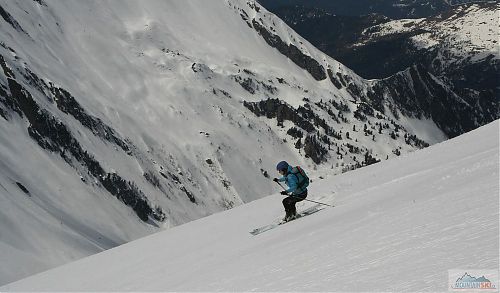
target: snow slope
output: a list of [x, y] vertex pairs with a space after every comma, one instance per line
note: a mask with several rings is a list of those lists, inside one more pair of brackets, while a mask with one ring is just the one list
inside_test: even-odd
[[[432, 291], [447, 291], [449, 269], [460, 268], [497, 270], [499, 265], [499, 120], [469, 133], [426, 149], [312, 184], [309, 197], [331, 203], [335, 206], [254, 237], [248, 233], [252, 228], [271, 222], [281, 215], [280, 196], [275, 195], [147, 237], [0, 288], [0, 291], [75, 291], [148, 291], [152, 290], [173, 291]], [[304, 202], [300, 209], [310, 205]]]

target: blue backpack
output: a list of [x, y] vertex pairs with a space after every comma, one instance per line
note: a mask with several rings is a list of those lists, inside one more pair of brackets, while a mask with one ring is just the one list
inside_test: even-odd
[[299, 189], [304, 189], [308, 187], [309, 185], [309, 181], [310, 181], [306, 173], [300, 166], [297, 166], [292, 168], [291, 174], [295, 175], [297, 179], [298, 184], [297, 187]]

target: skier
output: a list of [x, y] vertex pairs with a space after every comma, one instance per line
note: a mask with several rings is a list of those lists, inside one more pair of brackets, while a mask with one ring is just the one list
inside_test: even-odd
[[282, 221], [286, 222], [294, 219], [297, 217], [297, 213], [295, 205], [296, 203], [304, 200], [307, 196], [307, 188], [309, 181], [308, 177], [303, 170], [299, 167], [293, 167], [289, 165], [286, 161], [282, 161], [277, 164], [277, 171], [283, 176], [280, 178], [274, 178], [273, 181], [277, 182], [285, 182], [289, 188], [281, 192], [282, 195], [290, 195], [282, 201], [286, 214]]

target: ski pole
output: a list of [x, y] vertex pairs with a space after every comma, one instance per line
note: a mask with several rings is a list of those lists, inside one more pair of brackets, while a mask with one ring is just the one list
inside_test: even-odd
[[[296, 198], [301, 199], [307, 201], [312, 202], [323, 205], [331, 207], [335, 207], [332, 205], [331, 205], [323, 203], [317, 201], [311, 200], [305, 198], [303, 199], [299, 197], [291, 195], [287, 195], [294, 198]], [[279, 185], [286, 191], [285, 187], [278, 182], [276, 183]]]

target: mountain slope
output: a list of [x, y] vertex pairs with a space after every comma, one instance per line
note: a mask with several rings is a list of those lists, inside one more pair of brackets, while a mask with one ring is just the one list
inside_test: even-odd
[[[67, 265], [0, 288], [3, 291], [72, 291], [76, 290], [95, 291], [195, 291], [199, 290], [220, 291], [347, 291], [443, 291], [447, 290], [449, 269], [464, 268], [497, 269], [499, 264], [498, 159], [499, 121], [495, 122], [459, 137], [403, 157], [313, 183], [310, 198], [336, 204], [334, 208], [328, 208], [318, 213], [292, 222], [257, 236], [251, 236], [248, 232], [253, 228], [272, 221], [283, 212], [278, 194], [147, 237]], [[300, 203], [301, 210], [310, 203]]]

